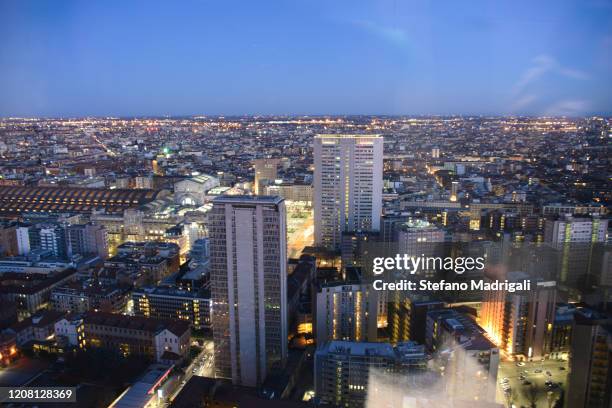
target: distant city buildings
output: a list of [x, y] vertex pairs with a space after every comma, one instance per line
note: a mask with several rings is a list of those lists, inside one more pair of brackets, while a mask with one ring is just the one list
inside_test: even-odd
[[382, 211], [383, 138], [379, 136], [355, 135], [317, 135], [314, 139], [314, 200], [315, 222], [315, 244], [330, 249], [340, 249], [342, 232], [365, 231], [378, 231], [380, 227], [380, 218]]
[[[611, 302], [612, 268], [609, 227], [609, 138], [612, 127], [610, 118], [318, 116], [148, 118], [0, 119], [0, 365], [12, 365], [22, 354], [45, 352], [83, 358], [98, 347], [120, 356], [139, 355], [158, 362], [111, 405], [120, 406], [137, 398], [145, 403], [164, 404], [169, 392], [183, 388], [171, 404], [304, 405], [288, 398], [344, 407], [383, 406], [529, 406], [529, 394], [538, 393], [537, 405], [559, 398], [568, 406], [610, 406], [610, 317], [604, 306]], [[532, 279], [531, 291], [373, 291], [368, 273], [377, 250], [414, 256], [486, 257], [487, 281]], [[433, 267], [419, 268], [417, 279], [465, 281], [482, 278], [480, 271], [459, 276], [450, 271], [440, 273]], [[62, 364], [53, 364], [41, 379], [62, 378]], [[555, 378], [541, 387], [540, 378]], [[533, 370], [542, 363], [542, 374]]]
[[[278, 168], [280, 161], [279, 159], [271, 158], [267, 158], [263, 159], [257, 159], [253, 161], [254, 171], [255, 171], [254, 186], [254, 191], [255, 195], [263, 195], [265, 191], [265, 186], [269, 184], [273, 184], [278, 177]], [[287, 198], [281, 195], [283, 198], [288, 199]]]
[[156, 285], [164, 278], [174, 273], [178, 272], [180, 266], [179, 249], [178, 245], [172, 243], [154, 242], [127, 242], [117, 247], [117, 254], [104, 262], [104, 268], [99, 275], [115, 280], [119, 283], [137, 286]]
[[147, 190], [107, 189], [63, 187], [12, 187], [0, 186], [0, 214], [11, 215], [36, 211], [87, 213], [97, 210], [103, 210], [109, 213], [119, 213], [126, 209], [141, 206], [163, 196], [167, 192]]
[[276, 195], [281, 197], [288, 201], [294, 201], [303, 202], [310, 206], [312, 205], [313, 199], [313, 189], [312, 185], [282, 183], [280, 184], [274, 184], [265, 186], [264, 191], [265, 195]]
[[214, 177], [206, 175], [198, 175], [175, 183], [174, 188], [174, 199], [175, 203], [186, 206], [202, 206], [206, 201], [206, 194], [212, 189], [219, 186], [219, 180]]

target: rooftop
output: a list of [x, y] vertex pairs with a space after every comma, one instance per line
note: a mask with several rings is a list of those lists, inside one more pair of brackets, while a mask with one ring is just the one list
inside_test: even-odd
[[231, 203], [242, 204], [273, 204], [277, 205], [284, 201], [283, 197], [278, 196], [246, 195], [223, 195], [217, 197], [213, 199], [213, 203], [226, 203], [233, 204]]
[[189, 323], [184, 321], [167, 319], [148, 318], [136, 316], [128, 316], [120, 314], [115, 314], [103, 312], [87, 312], [84, 316], [84, 321], [86, 325], [97, 325], [145, 331], [146, 332], [157, 333], [166, 329], [178, 336], [180, 336], [184, 333], [189, 330]]

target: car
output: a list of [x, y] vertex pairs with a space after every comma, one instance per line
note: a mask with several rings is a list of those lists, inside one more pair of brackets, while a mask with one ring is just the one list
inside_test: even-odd
[[519, 374], [519, 380], [525, 380], [525, 376], [521, 374], [520, 376]]
[[563, 366], [561, 366], [560, 365], [559, 370], [565, 370], [567, 369]]
[[525, 366], [525, 362], [520, 361], [516, 363], [516, 366], [520, 367]]
[[531, 385], [532, 383], [530, 381], [526, 380], [521, 384], [528, 386], [526, 385]]
[[548, 376], [552, 376], [552, 373], [550, 371], [546, 371], [546, 373]]
[[535, 368], [534, 373], [542, 373], [542, 370], [540, 369], [536, 369]]

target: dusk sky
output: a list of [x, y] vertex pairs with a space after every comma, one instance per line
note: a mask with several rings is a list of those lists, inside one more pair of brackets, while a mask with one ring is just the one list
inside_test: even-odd
[[0, 116], [28, 116], [250, 114], [509, 114], [556, 115], [610, 114], [612, 110], [612, 0], [518, 0], [510, 1], [458, 0], [385, 1], [331, 0], [245, 1], [62, 1], [0, 0]]

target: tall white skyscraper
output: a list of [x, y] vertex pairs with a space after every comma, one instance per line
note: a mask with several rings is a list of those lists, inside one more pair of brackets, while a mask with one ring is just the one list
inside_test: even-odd
[[209, 224], [213, 338], [215, 349], [215, 369], [217, 377], [231, 378], [234, 384], [254, 387], [262, 383], [270, 369], [283, 366], [287, 356], [288, 317], [287, 312], [287, 266], [286, 213], [284, 201], [281, 197], [259, 196], [222, 196], [213, 200], [213, 207], [210, 213]]
[[316, 135], [314, 141], [314, 211], [315, 241], [316, 245], [337, 250], [341, 244], [341, 232], [379, 231], [382, 208], [383, 138], [379, 135]]

